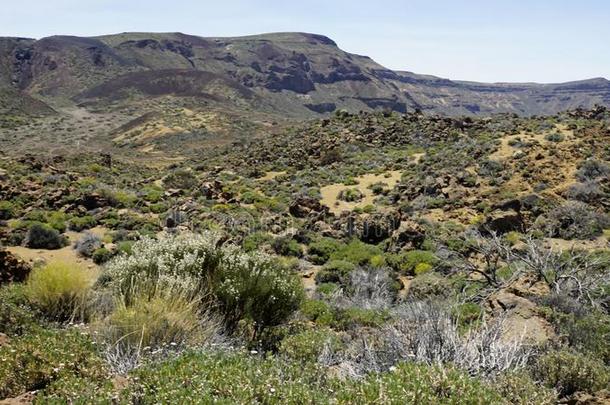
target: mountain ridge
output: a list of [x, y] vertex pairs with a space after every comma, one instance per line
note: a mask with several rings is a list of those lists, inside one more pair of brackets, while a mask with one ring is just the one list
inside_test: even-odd
[[[79, 101], [94, 88], [113, 88], [112, 81], [125, 82], [125, 75], [137, 75], [145, 71], [176, 71], [177, 78], [187, 70], [197, 70], [224, 77], [254, 91], [271, 102], [269, 112], [275, 108], [298, 119], [343, 108], [353, 111], [382, 108], [403, 112], [414, 109], [449, 115], [471, 114], [480, 115], [505, 112], [527, 115], [555, 113], [569, 108], [591, 107], [595, 104], [610, 104], [610, 82], [603, 77], [563, 83], [483, 83], [471, 81], [456, 81], [444, 78], [388, 69], [368, 57], [345, 52], [330, 38], [319, 34], [292, 32], [269, 33], [239, 37], [202, 37], [179, 33], [154, 33], [134, 32], [90, 37], [66, 36], [60, 35], [37, 39], [3, 37], [0, 56], [9, 70], [1, 84], [5, 88], [12, 86], [27, 95], [53, 106], [55, 99]], [[172, 93], [171, 83], [163, 82], [168, 94]], [[283, 93], [282, 97], [270, 97], [269, 93]], [[105, 98], [118, 99], [113, 93]], [[185, 78], [181, 86], [189, 86]]]
[[94, 146], [100, 149], [135, 148], [143, 152], [189, 149], [224, 144], [271, 133], [304, 120], [315, 119], [342, 110], [352, 113], [377, 110], [458, 116], [485, 116], [502, 113], [526, 116], [549, 115], [577, 108], [591, 109], [596, 105], [610, 106], [610, 82], [603, 77], [556, 84], [518, 83], [483, 83], [453, 80], [386, 68], [369, 57], [346, 52], [327, 36], [307, 33], [273, 33], [241, 37], [201, 37], [180, 33], [123, 33], [96, 37], [56, 36], [39, 39], [0, 37], [0, 141], [5, 148], [35, 149], [59, 138], [62, 149], [69, 149], [71, 144]]

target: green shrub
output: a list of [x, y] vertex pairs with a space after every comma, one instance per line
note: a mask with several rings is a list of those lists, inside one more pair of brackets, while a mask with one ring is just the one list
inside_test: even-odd
[[552, 405], [557, 403], [557, 397], [556, 392], [552, 389], [547, 388], [533, 381], [527, 372], [511, 372], [498, 375], [493, 382], [492, 386], [508, 403], [516, 405], [529, 405], [533, 404], [540, 405]]
[[66, 224], [65, 222], [67, 218], [66, 214], [61, 212], [52, 212], [47, 214], [46, 218], [46, 222], [54, 229], [61, 233], [65, 232], [66, 228]]
[[323, 237], [312, 242], [309, 246], [308, 252], [311, 259], [315, 264], [324, 264], [330, 259], [331, 255], [335, 253], [346, 245], [342, 242], [333, 238]]
[[16, 210], [14, 204], [9, 201], [5, 201], [4, 200], [0, 201], [0, 220], [7, 220], [13, 218], [16, 212]]
[[242, 243], [243, 248], [247, 252], [251, 252], [259, 249], [263, 245], [271, 242], [272, 238], [269, 234], [262, 232], [256, 232], [245, 237]]
[[87, 215], [82, 217], [75, 217], [69, 220], [69, 229], [73, 231], [80, 232], [83, 230], [92, 228], [96, 226], [96, 220], [91, 216]]
[[[248, 355], [241, 352], [229, 353], [187, 353], [177, 358], [158, 364], [145, 365], [135, 372], [129, 384], [119, 396], [119, 403], [187, 403], [195, 401], [201, 403], [262, 403], [271, 405], [284, 404], [324, 404], [328, 403], [349, 404], [450, 404], [455, 405], [478, 404], [502, 404], [509, 403], [488, 385], [481, 381], [453, 368], [437, 367], [409, 363], [400, 365], [389, 372], [373, 373], [361, 379], [339, 379], [330, 377], [325, 369], [318, 367], [312, 362], [289, 362], [281, 358], [264, 358]], [[73, 392], [68, 397], [74, 403], [89, 403], [91, 397], [77, 395]], [[99, 385], [97, 390], [81, 382], [80, 387], [86, 387], [86, 394], [101, 392], [104, 396], [108, 395]], [[41, 400], [49, 399], [43, 396]]]
[[134, 373], [134, 378], [123, 395], [123, 402], [132, 402], [135, 398], [137, 403], [191, 403], [195, 398], [202, 403], [245, 404], [254, 403], [277, 404], [329, 403], [328, 388], [320, 384], [324, 379], [322, 370], [309, 363], [285, 362], [276, 358], [263, 359], [257, 356], [252, 356], [242, 353], [220, 353], [188, 353], [176, 359], [159, 364], [142, 367]]
[[[222, 311], [229, 328], [233, 327], [242, 319], [252, 320], [257, 334], [261, 332], [267, 327], [277, 325], [284, 321], [291, 314], [298, 309], [304, 296], [304, 291], [300, 279], [296, 277], [288, 270], [270, 258], [262, 256], [241, 256], [241, 258], [229, 258], [227, 262], [214, 277], [213, 292], [220, 302]], [[242, 262], [237, 264], [229, 262], [237, 259]]]
[[445, 278], [433, 272], [429, 272], [415, 278], [410, 285], [408, 292], [409, 297], [425, 300], [425, 299], [442, 298], [448, 298], [452, 293], [451, 283]]
[[305, 300], [301, 306], [301, 312], [307, 319], [316, 323], [322, 325], [328, 326], [334, 323], [334, 316], [332, 308], [325, 302], [320, 300]]
[[322, 283], [317, 285], [317, 293], [321, 294], [325, 296], [329, 296], [336, 292], [339, 288], [338, 284], [332, 283]]
[[454, 307], [452, 313], [458, 324], [462, 329], [467, 329], [473, 326], [476, 326], [481, 323], [481, 319], [483, 314], [483, 310], [478, 304], [472, 303], [467, 302], [467, 303], [460, 304]]
[[166, 294], [150, 298], [138, 296], [129, 307], [120, 302], [114, 312], [99, 324], [96, 328], [105, 340], [113, 344], [119, 344], [127, 350], [143, 347], [160, 347], [171, 344], [181, 346], [185, 344], [199, 344], [216, 332], [216, 325], [212, 321], [204, 323], [199, 317], [198, 301], [191, 301], [177, 295]]
[[388, 258], [388, 264], [396, 270], [404, 274], [412, 275], [416, 275], [416, 268], [418, 271], [417, 275], [425, 273], [433, 269], [433, 268], [438, 262], [438, 260], [432, 252], [421, 250], [413, 250], [393, 255]]
[[144, 200], [145, 200], [151, 203], [159, 203], [162, 199], [164, 195], [164, 191], [159, 187], [155, 186], [146, 186], [142, 191]]
[[132, 253], [133, 246], [135, 242], [131, 241], [127, 240], [129, 241], [120, 241], [117, 245], [117, 250], [120, 254], [131, 255]]
[[271, 257], [263, 254], [249, 254], [232, 245], [220, 246], [220, 236], [213, 233], [205, 233], [201, 235], [185, 234], [176, 237], [166, 236], [156, 240], [145, 238], [133, 244], [131, 256], [120, 256], [111, 261], [107, 266], [106, 278], [110, 287], [128, 307], [134, 298], [143, 294], [149, 297], [155, 296], [157, 291], [175, 291], [188, 298], [198, 297], [204, 305], [216, 301], [229, 329], [235, 328], [240, 319], [247, 319], [255, 323], [256, 330], [260, 332], [264, 328], [281, 322], [298, 307], [304, 293], [300, 280]]
[[33, 223], [28, 230], [25, 237], [25, 243], [27, 247], [37, 249], [59, 249], [67, 245], [68, 242], [66, 238], [59, 233], [59, 232], [48, 225], [39, 223]]
[[369, 264], [374, 268], [380, 268], [385, 266], [386, 265], [386, 261], [384, 256], [382, 255], [376, 255], [372, 257], [371, 257], [369, 261]]
[[76, 330], [62, 331], [48, 331], [42, 330], [37, 333], [13, 339], [9, 346], [0, 347], [0, 398], [15, 397], [27, 392], [43, 389], [53, 382], [71, 377], [88, 378], [101, 382], [108, 378], [104, 361], [97, 355], [95, 347], [87, 336]]
[[24, 221], [35, 222], [45, 223], [47, 220], [47, 214], [44, 210], [35, 209], [26, 213], [23, 217]]
[[350, 274], [356, 267], [354, 264], [348, 261], [340, 260], [331, 260], [323, 266], [323, 267], [316, 275], [316, 283], [335, 283], [341, 285], [345, 285]]
[[378, 328], [385, 324], [390, 318], [389, 312], [383, 310], [367, 309], [355, 307], [349, 307], [351, 308], [341, 309], [336, 311], [333, 326], [339, 329], [344, 330], [362, 326]]
[[197, 185], [198, 180], [194, 173], [190, 171], [180, 169], [171, 173], [163, 179], [163, 184], [166, 188], [181, 189], [191, 189]]
[[597, 311], [593, 311], [581, 317], [579, 314], [567, 314], [555, 313], [551, 315], [551, 320], [556, 326], [560, 334], [565, 337], [567, 343], [578, 351], [588, 353], [591, 357], [600, 359], [608, 366], [610, 366], [610, 345], [607, 344], [610, 340], [610, 316]]
[[383, 253], [379, 247], [365, 243], [358, 240], [353, 240], [347, 244], [340, 247], [340, 249], [330, 254], [330, 260], [341, 260], [350, 262], [357, 265], [364, 265], [369, 264], [371, 258], [375, 256], [380, 255]]
[[113, 256], [113, 253], [107, 249], [103, 247], [96, 249], [91, 256], [92, 259], [97, 265], [105, 263], [110, 260]]
[[546, 353], [539, 357], [533, 369], [534, 377], [545, 383], [546, 386], [557, 389], [561, 396], [567, 396], [580, 391], [592, 393], [607, 387], [610, 382], [610, 370], [606, 367], [600, 359], [589, 357], [579, 353], [566, 350], [559, 350]]
[[387, 183], [382, 182], [379, 182], [372, 184], [367, 188], [370, 188], [373, 193], [373, 194], [377, 195], [382, 194], [387, 187], [388, 187]]
[[363, 196], [362, 192], [359, 189], [355, 188], [350, 188], [352, 189], [347, 189], [341, 190], [337, 198], [340, 200], [348, 202], [356, 202], [362, 200]]
[[275, 252], [280, 255], [287, 256], [301, 257], [303, 254], [303, 250], [300, 244], [295, 240], [291, 237], [278, 237], [273, 241], [272, 245]]
[[90, 289], [95, 279], [95, 274], [74, 264], [60, 263], [49, 263], [43, 267], [34, 269], [30, 275], [26, 285], [25, 293], [32, 305], [41, 310], [48, 318], [59, 321], [64, 321], [82, 315], [81, 311]]
[[504, 402], [503, 398], [483, 381], [470, 377], [465, 373], [446, 366], [430, 366], [412, 363], [400, 364], [391, 372], [369, 375], [361, 381], [350, 381], [338, 390], [337, 399], [339, 403], [378, 404], [382, 403], [395, 404], [499, 404]]
[[160, 202], [158, 203], [150, 204], [149, 208], [150, 212], [154, 213], [155, 214], [161, 214], [167, 211], [169, 208], [168, 204], [164, 202]]
[[328, 345], [333, 351], [337, 351], [341, 346], [341, 342], [336, 333], [329, 329], [312, 329], [293, 335], [291, 335], [282, 340], [279, 349], [279, 354], [289, 359], [301, 362], [316, 362], [324, 349]]
[[565, 136], [563, 134], [556, 132], [555, 133], [547, 134], [544, 139], [550, 142], [557, 142], [555, 143], [562, 142], [565, 138]]
[[36, 317], [37, 313], [36, 309], [32, 308], [27, 298], [24, 285], [20, 284], [11, 284], [0, 287], [0, 332], [10, 336], [21, 335], [29, 331], [38, 324]]

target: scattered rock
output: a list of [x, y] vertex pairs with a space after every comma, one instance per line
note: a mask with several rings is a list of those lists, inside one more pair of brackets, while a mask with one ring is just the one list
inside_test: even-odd
[[408, 221], [401, 221], [399, 228], [394, 231], [390, 239], [389, 248], [392, 251], [398, 251], [404, 249], [419, 249], [424, 241], [425, 239], [425, 229], [416, 222], [408, 220]]
[[107, 198], [98, 193], [93, 193], [85, 194], [78, 203], [78, 205], [82, 205], [84, 207], [88, 210], [92, 210], [98, 208], [106, 207], [111, 205]]
[[292, 202], [289, 208], [289, 211], [292, 216], [299, 218], [312, 218], [321, 219], [328, 215], [329, 211], [328, 207], [324, 206], [316, 199], [312, 197], [304, 196], [299, 196]]
[[0, 285], [12, 282], [22, 282], [26, 280], [32, 269], [27, 263], [9, 251], [4, 250], [0, 250]]
[[498, 234], [504, 234], [512, 231], [523, 232], [524, 228], [524, 223], [522, 215], [518, 212], [512, 209], [510, 209], [505, 211], [497, 210], [491, 213], [480, 227], [481, 232], [485, 233], [494, 232]]
[[560, 404], [575, 405], [606, 405], [610, 404], [610, 390], [607, 389], [599, 391], [594, 394], [591, 394], [583, 392], [579, 392], [574, 394], [570, 397], [566, 399], [559, 402]]
[[0, 333], [0, 347], [7, 346], [10, 342], [10, 338], [6, 335], [2, 333]]
[[396, 211], [388, 213], [378, 213], [372, 214], [364, 218], [357, 226], [359, 239], [367, 243], [376, 244], [390, 237], [395, 230], [399, 228], [400, 224], [400, 214]]
[[532, 301], [505, 290], [501, 290], [488, 298], [486, 305], [488, 312], [494, 317], [506, 317], [504, 327], [503, 338], [507, 340], [524, 338], [525, 340], [535, 344], [541, 344], [546, 342], [555, 338], [555, 334], [552, 325], [537, 313], [536, 305]]
[[0, 405], [9, 405], [28, 404], [32, 404], [34, 401], [36, 392], [28, 392], [17, 397], [0, 400]]

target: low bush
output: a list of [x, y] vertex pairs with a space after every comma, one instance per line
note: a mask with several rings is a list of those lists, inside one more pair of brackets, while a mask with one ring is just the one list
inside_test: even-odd
[[103, 247], [101, 247], [97, 249], [92, 253], [91, 257], [94, 262], [95, 263], [99, 265], [103, 264], [110, 260], [113, 256], [115, 254], [109, 250]]
[[173, 346], [182, 347], [187, 344], [196, 345], [203, 343], [206, 339], [218, 332], [216, 323], [207, 318], [205, 323], [199, 313], [198, 302], [189, 300], [179, 296], [166, 293], [152, 298], [144, 297], [137, 297], [129, 307], [120, 302], [112, 314], [95, 327], [104, 340], [112, 345], [120, 345], [124, 354], [133, 351], [140, 351], [145, 347], [157, 348], [167, 346]]
[[373, 193], [373, 194], [378, 195], [383, 194], [387, 187], [388, 187], [387, 183], [382, 182], [378, 182], [370, 185], [369, 187]]
[[392, 318], [387, 310], [360, 308], [356, 307], [350, 307], [343, 309], [337, 309], [334, 316], [335, 320], [332, 326], [340, 330], [346, 330], [364, 326], [364, 327], [379, 328]]
[[610, 381], [610, 370], [606, 367], [600, 359], [592, 358], [585, 355], [567, 350], [559, 350], [546, 353], [540, 356], [533, 368], [534, 377], [541, 381], [550, 388], [554, 388], [559, 392], [561, 396], [568, 396], [576, 392], [584, 392], [593, 393], [601, 389], [607, 388]]
[[550, 142], [556, 142], [554, 143], [562, 142], [565, 138], [565, 136], [563, 134], [556, 132], [555, 133], [547, 134], [544, 139]]
[[54, 331], [41, 330], [36, 333], [13, 339], [9, 346], [0, 347], [0, 398], [16, 397], [27, 392], [44, 389], [54, 382], [69, 378], [89, 379], [101, 383], [108, 378], [107, 372], [104, 361], [97, 355], [96, 348], [88, 337], [78, 330]]
[[68, 242], [66, 237], [62, 236], [57, 230], [45, 224], [37, 223], [33, 223], [28, 230], [25, 237], [25, 245], [30, 248], [37, 249], [59, 249], [67, 245]]
[[421, 250], [414, 250], [391, 255], [389, 255], [387, 259], [388, 265], [402, 274], [415, 275], [417, 269], [417, 275], [425, 273], [433, 269], [433, 268], [438, 262], [438, 260], [432, 252]]
[[98, 236], [91, 233], [87, 233], [75, 243], [74, 248], [81, 256], [87, 257], [91, 257], [96, 250], [102, 247], [102, 241]]
[[449, 298], [453, 293], [450, 281], [434, 272], [429, 272], [415, 278], [410, 285], [408, 291], [408, 295], [410, 298], [423, 300], [427, 299], [442, 298]]
[[353, 403], [376, 404], [380, 403], [401, 404], [490, 404], [499, 404], [504, 402], [503, 398], [481, 380], [470, 377], [465, 373], [446, 366], [429, 366], [409, 363], [405, 363], [393, 368], [393, 371], [378, 374], [374, 373], [368, 376], [362, 382], [351, 382], [338, 392], [337, 397], [339, 403]]
[[309, 320], [321, 325], [329, 326], [334, 323], [334, 312], [332, 308], [325, 301], [319, 300], [305, 300], [302, 304], [300, 309], [302, 314]]
[[[288, 362], [280, 358], [264, 358], [248, 355], [241, 352], [229, 353], [216, 352], [212, 353], [187, 353], [175, 359], [159, 364], [145, 366], [135, 371], [129, 385], [117, 395], [119, 403], [190, 403], [194, 398], [203, 403], [314, 404], [319, 403], [362, 404], [434, 404], [438, 403], [458, 405], [491, 403], [508, 404], [493, 388], [482, 381], [452, 368], [403, 363], [389, 372], [375, 373], [358, 380], [349, 378], [342, 380], [329, 376], [326, 370], [309, 362]], [[88, 403], [90, 398], [73, 391], [65, 399], [72, 403]], [[97, 390], [88, 385], [86, 393], [96, 392], [101, 397], [108, 397], [108, 393], [99, 384]], [[42, 401], [54, 398], [42, 396]]]
[[300, 244], [295, 240], [291, 237], [278, 237], [273, 241], [272, 246], [275, 252], [280, 255], [287, 256], [301, 257], [303, 254], [303, 250]]
[[46, 223], [54, 229], [61, 233], [65, 232], [67, 227], [66, 224], [67, 216], [64, 212], [51, 212], [46, 214]]
[[359, 189], [355, 188], [353, 188], [349, 189], [341, 190], [337, 198], [340, 200], [348, 202], [355, 202], [359, 201], [363, 199], [363, 195], [362, 193]]
[[131, 256], [119, 256], [108, 264], [106, 276], [110, 287], [128, 307], [137, 296], [143, 295], [153, 298], [158, 291], [176, 291], [188, 299], [199, 298], [202, 305], [216, 303], [219, 311], [223, 314], [226, 326], [230, 330], [235, 328], [240, 320], [245, 319], [252, 321], [257, 331], [279, 323], [298, 308], [304, 293], [299, 279], [270, 256], [259, 254], [249, 254], [232, 245], [221, 246], [219, 234], [205, 233], [201, 235], [186, 234], [175, 237], [167, 235], [157, 240], [146, 238], [134, 243]]
[[16, 212], [16, 208], [15, 208], [14, 204], [9, 201], [3, 201], [5, 200], [1, 201], [0, 202], [0, 220], [7, 220], [13, 218]]
[[58, 321], [64, 321], [85, 316], [82, 312], [87, 295], [96, 278], [94, 273], [75, 264], [62, 263], [56, 262], [33, 270], [27, 282], [25, 292], [30, 302], [37, 308], [42, 311], [44, 315], [50, 319]]
[[607, 163], [594, 159], [586, 159], [580, 166], [576, 174], [576, 176], [581, 182], [585, 182], [598, 179], [604, 177], [610, 176], [610, 167]]
[[602, 235], [603, 231], [610, 226], [610, 218], [607, 214], [598, 212], [586, 204], [581, 202], [569, 202], [561, 206], [557, 207], [545, 215], [546, 220], [542, 226], [547, 236], [565, 239], [588, 239]]
[[245, 237], [242, 243], [243, 249], [247, 252], [251, 252], [257, 250], [262, 246], [273, 241], [270, 235], [266, 233], [262, 232], [255, 232]]
[[494, 379], [492, 386], [508, 403], [516, 405], [529, 405], [533, 404], [540, 405], [553, 405], [557, 403], [557, 395], [555, 390], [545, 387], [534, 381], [528, 373], [522, 372], [512, 372], [501, 374]]
[[607, 344], [610, 340], [610, 315], [604, 313], [600, 311], [593, 311], [587, 308], [585, 313], [580, 312], [564, 313], [554, 312], [548, 316], [550, 320], [556, 327], [559, 333], [564, 337], [567, 344], [580, 352], [588, 354], [594, 358], [600, 359], [605, 365], [610, 367], [610, 345]]
[[96, 221], [94, 217], [88, 215], [81, 217], [75, 217], [69, 220], [69, 229], [74, 231], [79, 232], [83, 230], [92, 228], [96, 226]]
[[185, 170], [179, 169], [171, 173], [163, 179], [163, 184], [166, 188], [181, 189], [191, 189], [197, 185], [198, 181], [197, 177], [193, 172]]
[[462, 304], [456, 305], [452, 310], [452, 314], [456, 321], [458, 325], [461, 329], [468, 329], [471, 327], [479, 325], [481, 323], [483, 314], [483, 309], [478, 304], [472, 303], [467, 302]]
[[330, 254], [330, 260], [341, 260], [350, 262], [357, 265], [368, 265], [372, 257], [377, 256], [383, 253], [379, 247], [365, 243], [358, 240], [353, 240], [347, 244], [342, 245], [338, 250]]
[[316, 362], [325, 349], [329, 346], [334, 350], [340, 350], [341, 342], [337, 334], [330, 329], [310, 329], [303, 332], [289, 336], [283, 339], [280, 345], [278, 353], [282, 356], [291, 360], [295, 360], [301, 362]]
[[323, 266], [323, 267], [316, 275], [316, 283], [335, 283], [341, 285], [345, 285], [350, 273], [357, 267], [353, 263], [348, 261], [342, 260], [331, 260]]
[[309, 246], [308, 254], [311, 260], [316, 264], [320, 265], [325, 263], [329, 260], [331, 256], [346, 245], [342, 242], [333, 238], [324, 237], [316, 240], [312, 242]]
[[27, 298], [24, 285], [20, 284], [11, 284], [0, 287], [0, 332], [12, 337], [13, 336], [21, 335], [33, 329], [38, 323], [37, 316], [38, 314], [36, 309], [31, 307], [30, 303]]

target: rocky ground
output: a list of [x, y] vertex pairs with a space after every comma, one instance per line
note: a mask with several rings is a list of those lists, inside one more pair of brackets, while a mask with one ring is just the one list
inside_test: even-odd
[[[514, 351], [516, 362], [499, 366], [465, 365], [450, 357], [442, 358], [482, 383], [511, 403], [605, 403], [610, 372], [608, 352], [610, 264], [610, 112], [601, 107], [591, 110], [576, 110], [552, 116], [527, 118], [501, 114], [490, 118], [448, 118], [416, 114], [336, 112], [332, 117], [293, 126], [284, 133], [222, 147], [198, 149], [187, 158], [173, 163], [141, 162], [106, 153], [4, 156], [0, 162], [0, 280], [7, 292], [26, 280], [31, 270], [62, 260], [103, 274], [108, 264], [132, 252], [141, 238], [218, 231], [223, 245], [234, 245], [246, 252], [265, 253], [279, 260], [286, 271], [301, 281], [307, 295], [293, 312], [258, 336], [243, 325], [229, 334], [250, 350], [266, 352], [291, 364], [323, 365], [342, 379], [381, 377], [401, 364], [429, 364], [437, 361], [421, 346], [401, 346], [421, 338], [405, 335], [405, 324], [440, 322], [439, 302], [459, 336], [495, 336]], [[67, 394], [58, 385], [65, 376], [48, 377], [42, 386], [17, 387], [4, 395], [13, 397], [41, 389], [40, 399]], [[525, 393], [504, 382], [511, 372], [523, 372], [532, 391]], [[4, 321], [7, 348], [29, 336]], [[587, 377], [571, 376], [564, 363], [577, 362]], [[356, 356], [360, 342], [368, 346], [366, 359]], [[210, 397], [236, 400], [245, 398], [217, 392]], [[44, 329], [64, 327], [43, 318]], [[133, 374], [127, 373], [128, 387], [138, 386]], [[382, 357], [389, 344], [394, 358]], [[116, 396], [122, 389], [104, 387]], [[431, 318], [413, 318], [415, 311]], [[517, 356], [526, 346], [528, 356]]]

